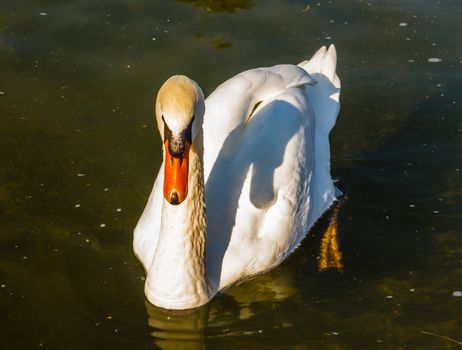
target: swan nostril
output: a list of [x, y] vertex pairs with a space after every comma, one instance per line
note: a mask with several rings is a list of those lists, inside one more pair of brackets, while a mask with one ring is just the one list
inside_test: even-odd
[[179, 203], [179, 198], [178, 194], [174, 189], [171, 193], [170, 198], [170, 203], [174, 205], [178, 205]]

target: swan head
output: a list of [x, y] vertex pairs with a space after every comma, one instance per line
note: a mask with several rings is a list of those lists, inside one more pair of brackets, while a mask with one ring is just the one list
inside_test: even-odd
[[165, 167], [163, 193], [166, 200], [173, 205], [178, 205], [186, 199], [188, 192], [188, 180], [189, 150], [201, 129], [205, 108], [203, 92], [196, 82], [185, 76], [180, 75], [176, 75], [171, 77], [163, 84], [158, 93], [156, 101], [156, 117], [159, 130], [164, 146], [164, 163]]

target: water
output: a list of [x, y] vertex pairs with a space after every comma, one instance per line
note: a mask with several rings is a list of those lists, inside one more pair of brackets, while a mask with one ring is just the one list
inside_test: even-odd
[[[157, 349], [342, 349], [455, 348], [462, 336], [462, 268], [461, 193], [462, 79], [462, 9], [458, 1], [409, 0], [405, 1], [223, 1], [201, 0], [179, 1], [2, 1], [0, 15], [0, 349]], [[154, 94], [162, 82], [173, 73], [189, 74], [202, 85], [206, 94], [228, 77], [247, 68], [304, 60], [323, 44], [336, 43], [339, 57], [338, 72], [342, 80], [342, 111], [332, 135], [332, 172], [350, 196], [339, 214], [340, 241], [345, 271], [317, 271], [320, 241], [327, 222], [324, 218], [304, 241], [301, 247], [281, 266], [264, 275], [229, 290], [201, 309], [184, 313], [165, 312], [146, 304], [143, 292], [143, 270], [131, 251], [132, 231], [142, 211], [161, 160], [160, 143], [153, 115]]]

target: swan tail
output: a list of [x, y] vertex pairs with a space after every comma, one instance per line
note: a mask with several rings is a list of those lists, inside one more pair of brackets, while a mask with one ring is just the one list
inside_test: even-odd
[[324, 46], [317, 51], [310, 60], [301, 62], [299, 66], [306, 70], [317, 83], [313, 86], [308, 87], [307, 91], [315, 113], [316, 119], [316, 129], [317, 133], [328, 134], [335, 124], [340, 107], [339, 101], [341, 84], [339, 78], [336, 73], [337, 57], [336, 49], [334, 45], [330, 45], [328, 49]]
[[312, 86], [307, 86], [306, 91], [315, 115], [315, 156], [314, 199], [314, 210], [312, 219], [316, 220], [331, 206], [337, 195], [335, 187], [330, 174], [330, 155], [329, 134], [336, 122], [337, 116], [340, 109], [340, 89], [341, 85], [340, 80], [336, 73], [337, 57], [336, 49], [334, 45], [330, 45], [328, 49], [324, 46], [317, 51], [310, 60], [300, 63], [299, 66], [306, 70], [317, 83]]

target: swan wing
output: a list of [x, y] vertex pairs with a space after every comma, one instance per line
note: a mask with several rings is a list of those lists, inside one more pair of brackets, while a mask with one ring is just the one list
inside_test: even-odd
[[[209, 277], [215, 288], [222, 289], [240, 280], [265, 271], [277, 265], [296, 248], [310, 228], [335, 199], [335, 190], [330, 176], [328, 134], [335, 121], [338, 111], [338, 89], [335, 85], [335, 49], [321, 49], [314, 55], [310, 73], [316, 74], [319, 80], [316, 85], [305, 66], [284, 65], [247, 71], [222, 84], [207, 100], [207, 113], [204, 121], [205, 135], [204, 145], [206, 174], [206, 194], [208, 227], [207, 234], [207, 262]], [[330, 70], [329, 77], [321, 69]], [[332, 105], [324, 100], [333, 100]], [[327, 149], [318, 150], [327, 144]]]
[[[203, 126], [204, 130], [204, 177], [206, 181], [218, 155], [225, 151], [235, 152], [232, 147], [223, 148], [224, 141], [229, 139], [229, 135], [232, 131], [235, 135], [242, 132], [245, 127], [256, 113], [260, 109], [275, 96], [288, 89], [314, 83], [308, 72], [299, 66], [285, 64], [272, 67], [258, 68], [245, 71], [229, 79], [219, 86], [205, 101], [206, 106]], [[235, 140], [238, 148], [238, 136]]]

